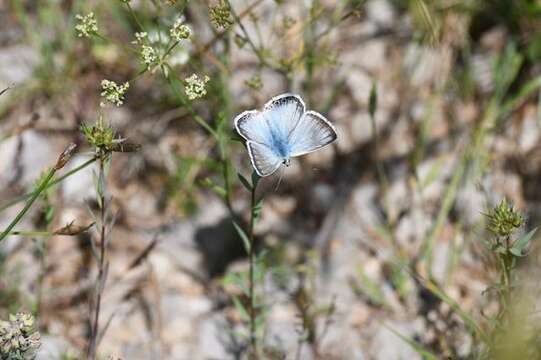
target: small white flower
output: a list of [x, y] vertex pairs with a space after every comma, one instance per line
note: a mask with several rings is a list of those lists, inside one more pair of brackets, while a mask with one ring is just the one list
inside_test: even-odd
[[141, 54], [143, 62], [148, 66], [157, 61], [158, 57], [156, 51], [153, 47], [146, 45], [142, 45], [141, 48]]
[[[117, 106], [121, 106], [124, 101], [124, 96], [129, 88], [129, 83], [125, 82], [123, 85], [119, 85], [112, 81], [104, 79], [101, 83], [102, 90], [101, 95], [107, 101]], [[103, 103], [99, 105], [103, 105]]]
[[187, 95], [190, 100], [194, 100], [202, 97], [207, 94], [206, 83], [211, 79], [205, 75], [203, 79], [200, 79], [197, 74], [192, 74], [190, 77], [185, 79], [185, 91]]
[[170, 32], [171, 38], [178, 42], [179, 41], [190, 38], [192, 34], [190, 27], [184, 24], [183, 25], [183, 20], [182, 18], [178, 18], [175, 22], [170, 30]]
[[78, 24], [74, 27], [78, 34], [78, 37], [89, 37], [94, 34], [98, 33], [98, 28], [97, 21], [93, 12], [91, 12], [85, 16], [78, 14], [74, 17], [78, 20]]
[[142, 44], [145, 38], [147, 38], [148, 35], [147, 32], [136, 32], [135, 35], [136, 40], [131, 43], [136, 44]]
[[136, 39], [132, 43], [140, 46], [140, 53], [142, 62], [146, 65], [149, 66], [158, 60], [158, 55], [156, 50], [151, 46], [153, 41], [150, 41], [149, 37], [147, 32], [138, 32], [134, 34]]

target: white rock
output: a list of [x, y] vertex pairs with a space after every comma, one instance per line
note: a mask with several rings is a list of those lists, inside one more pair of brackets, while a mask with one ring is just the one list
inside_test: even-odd
[[[357, 104], [367, 106], [369, 101], [370, 93], [372, 86], [373, 79], [367, 72], [360, 70], [352, 70], [354, 71], [349, 70], [346, 77], [346, 81], [348, 85], [351, 90]], [[358, 55], [351, 59], [357, 61], [359, 60]]]
[[[94, 199], [96, 195], [93, 179], [93, 173], [98, 171], [96, 163], [94, 163], [75, 173], [62, 181], [63, 196], [67, 202], [82, 203], [90, 199]], [[75, 155], [65, 167], [64, 172], [70, 171], [87, 161], [92, 157], [83, 155]]]
[[404, 66], [406, 70], [410, 75], [412, 85], [415, 87], [427, 86], [434, 83], [440, 85], [444, 83], [449, 72], [451, 57], [451, 50], [444, 48], [438, 49], [425, 46], [421, 46], [413, 42], [406, 50], [404, 60]]
[[372, 226], [376, 226], [382, 222], [381, 216], [376, 204], [376, 197], [378, 193], [378, 187], [372, 183], [367, 184], [363, 184], [354, 190], [352, 196], [352, 209], [358, 217], [362, 219], [364, 223]]
[[440, 242], [435, 242], [432, 252], [432, 274], [438, 283], [442, 284], [446, 282], [446, 278], [449, 266], [450, 256], [449, 252], [450, 250], [450, 245], [448, 242], [444, 243]]
[[372, 0], [366, 3], [366, 8], [367, 16], [370, 21], [372, 21], [381, 26], [388, 27], [394, 25], [396, 15], [393, 6], [386, 0]]
[[79, 354], [75, 351], [69, 342], [64, 338], [52, 335], [41, 335], [41, 345], [39, 350], [37, 354], [36, 360], [48, 360], [63, 359], [68, 355], [72, 355], [69, 357], [77, 358]]
[[534, 107], [528, 107], [522, 122], [521, 132], [519, 136], [518, 143], [520, 148], [523, 152], [527, 152], [533, 149], [537, 145], [539, 141], [540, 131], [537, 118], [537, 109]]
[[27, 130], [19, 136], [13, 136], [0, 143], [0, 153], [2, 157], [0, 164], [0, 187], [5, 187], [15, 177], [19, 176], [17, 169], [21, 170], [19, 183], [28, 186], [38, 179], [42, 173], [55, 163], [58, 155], [55, 148], [47, 137], [33, 130]]
[[40, 58], [39, 53], [32, 47], [24, 45], [14, 45], [14, 46], [3, 48], [0, 54], [0, 89], [3, 89], [11, 85], [20, 84], [31, 77], [35, 68], [39, 64]]
[[233, 359], [233, 356], [227, 352], [227, 344], [229, 335], [226, 333], [229, 331], [235, 331], [232, 329], [228, 329], [224, 317], [217, 314], [202, 320], [199, 329], [198, 335], [197, 354], [192, 354], [194, 359]]
[[455, 202], [455, 206], [462, 220], [464, 221], [465, 225], [473, 225], [482, 219], [483, 214], [486, 210], [486, 193], [484, 192], [473, 183], [471, 181], [467, 181], [464, 185], [459, 188]]

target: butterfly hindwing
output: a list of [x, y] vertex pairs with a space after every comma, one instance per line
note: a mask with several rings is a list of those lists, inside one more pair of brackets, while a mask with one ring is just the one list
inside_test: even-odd
[[271, 148], [265, 145], [249, 140], [246, 144], [251, 162], [254, 168], [259, 176], [264, 177], [270, 175], [276, 171], [280, 165], [283, 159], [276, 154]]
[[337, 137], [336, 130], [332, 124], [320, 114], [314, 111], [307, 111], [289, 137], [289, 141], [291, 156], [297, 156], [312, 152], [334, 141]]

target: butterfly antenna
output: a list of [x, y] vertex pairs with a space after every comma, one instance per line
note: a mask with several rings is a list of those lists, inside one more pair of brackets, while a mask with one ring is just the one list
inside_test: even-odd
[[279, 171], [280, 171], [279, 178], [276, 186], [274, 190], [276, 193], [280, 185], [283, 178], [284, 172], [284, 170], [282, 166]]

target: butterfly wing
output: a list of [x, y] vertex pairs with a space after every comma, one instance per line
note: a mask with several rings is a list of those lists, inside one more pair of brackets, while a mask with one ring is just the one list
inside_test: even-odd
[[297, 156], [312, 152], [336, 140], [337, 136], [334, 126], [324, 117], [320, 114], [314, 111], [307, 111], [304, 115], [289, 137], [289, 141], [291, 156]]
[[238, 132], [244, 139], [254, 141], [271, 147], [274, 138], [285, 141], [299, 122], [305, 110], [305, 105], [301, 98], [296, 95], [287, 93], [275, 97], [265, 104], [263, 111], [252, 110], [243, 112], [234, 119], [235, 126]]
[[267, 121], [262, 113], [256, 110], [250, 110], [242, 113], [235, 118], [234, 122], [237, 132], [246, 140], [250, 140], [262, 144], [270, 145], [271, 141], [271, 135], [269, 126]]
[[271, 148], [263, 144], [249, 140], [246, 143], [249, 155], [252, 165], [259, 176], [264, 177], [270, 175], [276, 171], [282, 162], [282, 158], [277, 155]]
[[286, 141], [297, 126], [305, 111], [305, 105], [302, 99], [297, 95], [288, 93], [287, 93], [274, 97], [264, 105], [263, 113], [269, 125], [270, 131], [274, 137], [282, 141]]

